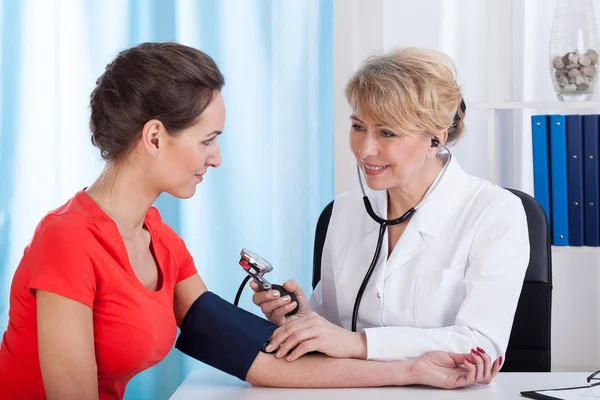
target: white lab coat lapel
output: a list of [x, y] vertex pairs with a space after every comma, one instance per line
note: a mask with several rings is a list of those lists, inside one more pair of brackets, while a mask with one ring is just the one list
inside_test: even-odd
[[405, 229], [396, 245], [395, 245], [388, 261], [385, 274], [384, 279], [398, 269], [404, 266], [425, 248], [425, 243], [416, 223], [416, 221], [411, 219]]

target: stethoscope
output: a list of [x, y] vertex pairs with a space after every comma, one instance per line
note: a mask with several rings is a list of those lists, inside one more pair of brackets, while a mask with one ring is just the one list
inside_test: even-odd
[[[352, 321], [352, 331], [356, 333], [356, 329], [359, 307], [364, 291], [370, 279], [379, 258], [385, 233], [388, 226], [400, 224], [410, 219], [411, 217], [429, 195], [437, 186], [443, 177], [452, 158], [452, 154], [446, 146], [441, 144], [434, 138], [430, 147], [443, 147], [445, 150], [445, 156], [444, 165], [434, 182], [421, 201], [414, 207], [410, 209], [397, 219], [389, 220], [381, 218], [375, 213], [369, 200], [365, 192], [361, 176], [361, 170], [357, 163], [357, 170], [360, 186], [362, 192], [364, 205], [369, 216], [380, 225], [378, 239], [374, 255], [368, 270], [363, 280], [356, 297], [353, 310]], [[438, 157], [444, 156], [439, 152]]]

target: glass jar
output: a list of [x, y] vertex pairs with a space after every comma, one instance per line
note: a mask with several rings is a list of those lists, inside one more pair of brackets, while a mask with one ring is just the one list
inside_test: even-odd
[[556, 95], [560, 101], [587, 101], [593, 96], [598, 74], [598, 60], [600, 49], [597, 25], [592, 0], [557, 0], [551, 35], [550, 48], [550, 63], [551, 77]]

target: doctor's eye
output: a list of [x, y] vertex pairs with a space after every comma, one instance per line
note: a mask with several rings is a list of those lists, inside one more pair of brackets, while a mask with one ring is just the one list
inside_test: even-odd
[[382, 136], [386, 138], [394, 137], [398, 136], [397, 135], [390, 131], [384, 130], [382, 130], [381, 133]]
[[352, 130], [355, 131], [362, 131], [364, 130], [362, 126], [358, 124], [352, 124], [351, 127]]

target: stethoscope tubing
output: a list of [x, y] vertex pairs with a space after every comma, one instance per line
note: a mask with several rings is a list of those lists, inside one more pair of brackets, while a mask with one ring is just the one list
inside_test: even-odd
[[449, 164], [452, 158], [452, 154], [446, 145], [439, 144], [437, 145], [444, 148], [448, 154], [448, 159], [445, 163], [440, 173], [439, 177], [435, 182], [433, 187], [428, 191], [419, 204], [405, 212], [403, 215], [396, 219], [390, 220], [384, 219], [380, 217], [375, 213], [366, 193], [363, 184], [361, 177], [361, 173], [359, 165], [357, 163], [357, 170], [360, 186], [363, 196], [363, 201], [368, 215], [376, 222], [380, 225], [377, 243], [373, 258], [356, 296], [353, 309], [351, 330], [356, 333], [358, 313], [362, 297], [373, 273], [381, 252], [383, 241], [387, 227], [392, 225], [396, 225], [405, 222], [410, 219], [423, 202], [435, 189], [445, 174]]

